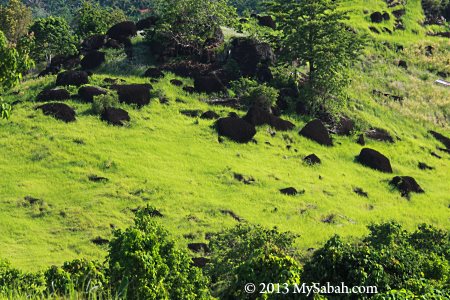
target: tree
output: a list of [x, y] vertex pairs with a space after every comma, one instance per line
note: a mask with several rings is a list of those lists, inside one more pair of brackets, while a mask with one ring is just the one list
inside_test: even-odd
[[154, 13], [159, 20], [156, 31], [159, 36], [167, 37], [183, 47], [192, 48], [196, 50], [200, 50], [204, 43], [214, 32], [220, 25], [230, 24], [235, 21], [236, 12], [234, 8], [228, 5], [228, 0], [155, 0], [153, 4], [153, 9]]
[[113, 233], [114, 237], [110, 244], [110, 249], [108, 257], [110, 276], [110, 282], [116, 294], [121, 295], [125, 294], [127, 299], [206, 299], [209, 295], [206, 278], [202, 275], [201, 271], [191, 265], [191, 260], [186, 252], [177, 249], [174, 242], [169, 238], [168, 233], [161, 225], [151, 219], [151, 213], [155, 210], [149, 206], [136, 213], [134, 225], [124, 231], [118, 230]]
[[[448, 280], [450, 276], [450, 241], [448, 233], [429, 226], [420, 226], [418, 230], [412, 234], [405, 231], [398, 223], [387, 223], [369, 226], [370, 233], [362, 242], [354, 244], [346, 243], [338, 236], [333, 237], [321, 248], [316, 251], [312, 257], [304, 266], [302, 281], [308, 284], [314, 282], [324, 284], [328, 282], [335, 285], [345, 282], [347, 286], [376, 286], [379, 293], [387, 293], [388, 296], [375, 299], [416, 299], [416, 297], [410, 298], [396, 298], [394, 294], [412, 294], [421, 299], [447, 299], [450, 294], [450, 288]], [[433, 293], [443, 295], [442, 298], [432, 297]], [[399, 290], [391, 294], [391, 290]]]
[[32, 13], [31, 9], [26, 6], [19, 0], [10, 0], [7, 6], [0, 6], [0, 31], [4, 31], [3, 32], [10, 43], [17, 44], [20, 38], [28, 32], [28, 28], [32, 21]]
[[323, 110], [334, 112], [345, 104], [346, 97], [345, 90], [349, 83], [348, 68], [357, 57], [363, 45], [363, 40], [354, 33], [344, 22], [348, 17], [346, 12], [339, 9], [339, 0], [277, 0], [269, 6], [276, 16], [284, 33], [282, 44], [288, 62], [298, 61], [307, 67], [308, 79], [302, 91], [306, 102], [313, 113]]
[[207, 265], [207, 273], [211, 278], [213, 284], [212, 288], [216, 295], [221, 299], [247, 299], [249, 296], [252, 300], [254, 295], [247, 295], [243, 289], [246, 283], [264, 283], [275, 282], [292, 284], [300, 283], [301, 267], [295, 258], [294, 243], [296, 236], [288, 232], [280, 232], [275, 229], [266, 229], [260, 226], [250, 225], [239, 225], [231, 229], [226, 230], [212, 236], [210, 241], [211, 255], [211, 263]]
[[0, 92], [10, 88], [18, 83], [21, 78], [21, 74], [18, 69], [19, 63], [19, 55], [15, 48], [12, 47], [8, 42], [4, 34], [0, 30]]
[[71, 55], [77, 52], [75, 39], [73, 36], [67, 23], [63, 18], [57, 17], [49, 17], [36, 20], [34, 24], [30, 28], [30, 30], [34, 36], [34, 42], [32, 56], [35, 60], [40, 61], [45, 60], [49, 63], [55, 55]]
[[96, 34], [104, 34], [109, 28], [111, 26], [127, 19], [123, 11], [119, 9], [111, 9], [103, 8], [97, 3], [88, 0], [82, 2], [81, 7], [77, 10], [76, 15], [74, 21], [75, 32], [79, 37], [84, 38]]

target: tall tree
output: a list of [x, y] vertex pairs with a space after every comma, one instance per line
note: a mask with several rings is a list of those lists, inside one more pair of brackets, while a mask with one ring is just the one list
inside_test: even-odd
[[32, 21], [32, 13], [31, 9], [26, 6], [19, 0], [10, 0], [7, 6], [0, 6], [0, 29], [5, 35], [9, 42], [15, 45], [21, 37], [26, 34], [30, 25]]
[[228, 5], [228, 0], [154, 0], [153, 5], [154, 14], [159, 18], [158, 30], [162, 35], [167, 36], [174, 40], [180, 45], [196, 48], [202, 45], [205, 41], [220, 25], [224, 25], [233, 21], [236, 14], [235, 9]]
[[75, 32], [79, 37], [84, 38], [91, 35], [96, 34], [101, 34], [106, 32], [109, 27], [126, 19], [124, 12], [120, 9], [103, 8], [96, 2], [90, 0], [82, 1], [81, 7], [77, 11], [74, 20], [74, 24]]
[[15, 48], [9, 45], [8, 41], [2, 31], [0, 31], [0, 92], [1, 92], [17, 84], [21, 77], [19, 70], [18, 72], [19, 59], [19, 55]]
[[347, 12], [339, 9], [340, 0], [277, 0], [269, 5], [276, 16], [284, 33], [283, 48], [289, 62], [299, 61], [307, 67], [308, 79], [303, 88], [304, 99], [313, 113], [324, 109], [331, 112], [335, 111], [343, 106], [346, 100], [345, 88], [349, 83], [348, 67], [354, 62], [363, 46], [363, 40], [343, 22], [348, 19]]
[[58, 17], [49, 17], [36, 20], [36, 21], [30, 28], [30, 30], [34, 36], [34, 45], [32, 53], [33, 58], [39, 61], [45, 60], [49, 63], [55, 55], [70, 55], [76, 52], [75, 40], [65, 19]]

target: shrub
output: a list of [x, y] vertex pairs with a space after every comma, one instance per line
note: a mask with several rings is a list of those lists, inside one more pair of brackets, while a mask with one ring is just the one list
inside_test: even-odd
[[266, 84], [259, 84], [254, 80], [242, 77], [239, 80], [231, 82], [231, 88], [232, 90], [240, 100], [240, 103], [248, 107], [254, 106], [258, 106], [265, 109], [269, 110], [275, 103], [278, 97], [279, 92], [275, 88], [271, 87]]
[[42, 293], [45, 288], [45, 281], [44, 277], [42, 273], [24, 273], [21, 271], [12, 267], [8, 261], [4, 260], [0, 260], [0, 295], [6, 295], [8, 296], [24, 294], [37, 296], [42, 294]]
[[[437, 292], [446, 294], [450, 292], [448, 282], [450, 271], [448, 257], [450, 246], [448, 234], [429, 226], [422, 225], [417, 232], [411, 234], [402, 229], [401, 225], [394, 223], [369, 226], [370, 234], [362, 243], [354, 244], [345, 243], [337, 236], [330, 239], [322, 248], [315, 252], [313, 256], [305, 265], [302, 280], [307, 283], [316, 282], [323, 284], [327, 282], [334, 284], [344, 282], [349, 286], [377, 286], [379, 292], [383, 293], [399, 289], [398, 293], [407, 295], [409, 293], [429, 299], [425, 296]], [[395, 299], [392, 293], [387, 299]]]
[[107, 108], [114, 107], [118, 105], [119, 103], [118, 98], [116, 95], [112, 94], [108, 94], [104, 95], [101, 95], [95, 96], [92, 105], [92, 111], [96, 114], [100, 114]]
[[225, 299], [247, 299], [247, 297], [253, 298], [252, 295], [246, 295], [243, 288], [248, 282], [258, 283], [281, 282], [291, 284], [300, 283], [301, 266], [294, 258], [296, 254], [293, 245], [296, 236], [288, 232], [280, 232], [275, 229], [266, 229], [260, 226], [250, 225], [239, 225], [231, 229], [219, 233], [213, 236], [210, 241], [211, 255], [211, 263], [207, 267], [207, 274], [210, 275], [212, 282], [212, 289], [218, 298]]
[[3, 102], [1, 98], [0, 100], [0, 119], [9, 119], [10, 117], [12, 108], [11, 105]]
[[187, 253], [176, 248], [174, 241], [170, 239], [167, 231], [159, 224], [151, 219], [151, 214], [147, 213], [153, 208], [148, 207], [137, 212], [134, 221], [134, 225], [123, 231], [117, 230], [113, 233], [114, 237], [110, 243], [110, 249], [108, 259], [111, 285], [115, 294], [131, 299], [209, 299], [209, 292], [207, 288], [207, 279], [202, 275], [201, 271], [191, 265], [191, 261]]

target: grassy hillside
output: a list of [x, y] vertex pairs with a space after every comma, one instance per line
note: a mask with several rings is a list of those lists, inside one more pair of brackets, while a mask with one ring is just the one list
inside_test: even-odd
[[[63, 123], [34, 110], [36, 94], [55, 82], [55, 75], [37, 79], [31, 77], [4, 98], [7, 102], [22, 101], [14, 106], [13, 115], [9, 121], [1, 121], [0, 140], [0, 199], [1, 257], [11, 260], [14, 266], [27, 270], [35, 270], [78, 257], [103, 259], [106, 249], [91, 242], [95, 237], [110, 238], [111, 227], [123, 228], [130, 224], [134, 208], [147, 204], [155, 206], [164, 216], [161, 221], [183, 246], [190, 241], [205, 241], [205, 234], [234, 225], [238, 221], [224, 211], [231, 211], [244, 221], [292, 231], [299, 234], [298, 247], [307, 254], [307, 249], [317, 247], [334, 234], [356, 237], [366, 234], [366, 224], [396, 219], [410, 229], [424, 222], [443, 228], [450, 227], [450, 155], [435, 148], [443, 146], [427, 133], [431, 128], [449, 136], [450, 89], [433, 84], [438, 71], [449, 72], [450, 45], [447, 39], [425, 36], [426, 30], [417, 24], [423, 17], [419, 0], [409, 0], [405, 20], [406, 31], [390, 35], [369, 33], [374, 41], [366, 50], [361, 63], [353, 68], [348, 115], [357, 121], [358, 131], [351, 137], [335, 137], [335, 147], [324, 147], [300, 136], [298, 132], [309, 119], [292, 115], [284, 117], [295, 123], [296, 129], [287, 133], [278, 132], [272, 137], [269, 127], [259, 127], [255, 142], [243, 145], [226, 140], [220, 144], [213, 122], [185, 116], [179, 112], [187, 109], [214, 110], [223, 117], [234, 109], [204, 104], [205, 95], [190, 95], [170, 84], [171, 73], [154, 85], [154, 89], [164, 91], [170, 104], [161, 104], [155, 97], [150, 105], [139, 109], [125, 105], [120, 106], [129, 111], [132, 121], [128, 127], [119, 128], [108, 125], [90, 112], [91, 106], [74, 100], [66, 102], [77, 111], [77, 121], [70, 124]], [[102, 85], [105, 77], [121, 78], [129, 83], [148, 83], [148, 79], [141, 77], [146, 68], [153, 64], [144, 46], [136, 39], [138, 58], [133, 64], [126, 61], [125, 55], [114, 52], [108, 54], [108, 63], [91, 77], [91, 84]], [[362, 147], [355, 142], [357, 134], [370, 127], [379, 127], [388, 130], [396, 139], [394, 144], [367, 140], [367, 146], [388, 155], [393, 166], [394, 175], [380, 173], [354, 162]], [[370, 23], [363, 11], [387, 10], [385, 1], [347, 1], [348, 7], [353, 10], [350, 23], [360, 30], [366, 30]], [[387, 182], [395, 175], [412, 175], [427, 192], [405, 200]], [[402, 104], [372, 94], [373, 89], [405, 97]], [[322, 165], [312, 167], [301, 162], [304, 156], [316, 153], [322, 160]], [[291, 186], [306, 193], [293, 197], [282, 195], [278, 190]], [[247, 185], [234, 179], [235, 173], [254, 178], [255, 183]], [[108, 177], [108, 182], [90, 182], [89, 175]], [[416, 166], [423, 161], [436, 169], [424, 172]], [[352, 190], [358, 187], [368, 192], [369, 198], [360, 197]], [[433, 57], [426, 56], [424, 50], [426, 44], [435, 47]], [[397, 67], [399, 58], [408, 61], [408, 70]], [[26, 200], [27, 195], [43, 201], [33, 204]], [[396, 52], [396, 43], [404, 46], [404, 52]], [[188, 86], [192, 79], [179, 78]], [[442, 159], [431, 156], [435, 151]], [[236, 111], [240, 116], [246, 112]]]

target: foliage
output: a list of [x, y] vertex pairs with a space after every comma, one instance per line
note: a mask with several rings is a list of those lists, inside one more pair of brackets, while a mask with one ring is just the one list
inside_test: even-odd
[[258, 12], [264, 10], [263, 1], [259, 0], [230, 0], [230, 4], [236, 8], [238, 13], [241, 15], [250, 15], [251, 13]]
[[111, 10], [106, 8], [102, 8], [98, 3], [90, 0], [86, 0], [82, 2], [81, 7], [77, 11], [75, 16], [74, 23], [75, 32], [79, 37], [84, 38], [96, 34], [104, 34], [112, 25], [120, 22], [126, 20], [126, 17], [123, 11], [119, 9], [115, 9]]
[[108, 257], [111, 284], [115, 292], [120, 295], [125, 294], [128, 299], [208, 299], [207, 281], [199, 269], [191, 266], [191, 260], [186, 252], [177, 249], [174, 242], [170, 239], [167, 231], [159, 224], [152, 220], [150, 212], [154, 210], [151, 206], [137, 211], [134, 221], [134, 225], [124, 231], [116, 230], [113, 239], [110, 243], [110, 249]]
[[10, 117], [12, 108], [10, 104], [4, 103], [0, 97], [0, 119], [9, 119]]
[[204, 0], [155, 0], [153, 12], [159, 21], [155, 31], [149, 33], [148, 38], [150, 40], [157, 38], [164, 38], [174, 42], [183, 47], [195, 49], [199, 51], [208, 37], [210, 37], [219, 26], [224, 25], [229, 25], [234, 23], [236, 15], [234, 8], [230, 7], [227, 0], [218, 0], [214, 1]]
[[22, 293], [30, 295], [38, 295], [42, 293], [45, 287], [45, 281], [44, 277], [42, 273], [30, 274], [32, 273], [24, 273], [17, 269], [13, 268], [9, 262], [5, 260], [0, 260], [0, 296], [3, 295], [21, 294]]
[[344, 89], [349, 83], [349, 76], [347, 71], [352, 62], [357, 58], [363, 44], [361, 39], [343, 22], [348, 19], [347, 12], [339, 9], [340, 1], [326, 0], [306, 0], [302, 1], [292, 0], [278, 0], [271, 4], [271, 9], [276, 15], [284, 35], [282, 45], [285, 52], [285, 58], [288, 62], [299, 61], [308, 67], [308, 79], [303, 88], [302, 94], [309, 105], [311, 112], [317, 112], [324, 109], [328, 111], [335, 112], [345, 104], [346, 98]]
[[21, 78], [21, 74], [19, 70], [19, 55], [16, 49], [10, 46], [4, 34], [0, 30], [0, 91], [8, 89], [17, 84]]
[[211, 277], [213, 290], [218, 297], [222, 299], [247, 299], [248, 295], [245, 294], [243, 288], [246, 283], [252, 282], [256, 283], [273, 282], [281, 282], [291, 284], [300, 282], [301, 267], [295, 259], [294, 242], [296, 236], [288, 232], [280, 232], [276, 229], [266, 229], [257, 225], [239, 225], [235, 227], [213, 235], [210, 241], [211, 255], [211, 263], [207, 265], [207, 274]]
[[239, 99], [242, 104], [248, 107], [254, 106], [258, 106], [266, 109], [270, 109], [275, 103], [277, 99], [279, 94], [278, 90], [265, 84], [260, 84], [254, 80], [243, 77], [242, 76], [239, 80], [231, 82], [231, 88], [236, 95]]
[[97, 262], [84, 259], [77, 259], [69, 262], [65, 262], [62, 267], [52, 266], [45, 272], [46, 286], [47, 284], [46, 291], [47, 293], [61, 296], [66, 295], [74, 291], [77, 291], [89, 295], [94, 291], [99, 293], [104, 291], [107, 286], [107, 280], [103, 266]]
[[[429, 226], [422, 225], [416, 232], [410, 234], [405, 231], [396, 222], [369, 226], [370, 233], [368, 237], [364, 239], [362, 243], [354, 244], [345, 243], [337, 236], [332, 238], [320, 249], [316, 251], [310, 261], [305, 264], [302, 280], [306, 282], [335, 283], [345, 282], [348, 286], [377, 286], [379, 292], [387, 292], [394, 289], [399, 290], [404, 289], [418, 295], [425, 295], [435, 291], [442, 293], [449, 293], [448, 281], [450, 274], [449, 261], [447, 255], [450, 248], [449, 234]], [[424, 241], [430, 237], [432, 241], [430, 245], [425, 245]]]
[[32, 14], [31, 9], [26, 6], [19, 0], [10, 0], [7, 6], [0, 6], [0, 31], [3, 31], [6, 37], [11, 44], [17, 44], [20, 38], [28, 32], [28, 28], [32, 21]]
[[96, 114], [100, 114], [107, 108], [116, 107], [119, 103], [117, 94], [108, 94], [95, 96], [92, 105], [92, 111]]
[[48, 17], [36, 20], [30, 29], [34, 37], [34, 41], [31, 54], [36, 61], [40, 61], [44, 60], [50, 62], [55, 55], [70, 55], [76, 53], [76, 38], [73, 36], [67, 23], [63, 18], [57, 17]]

